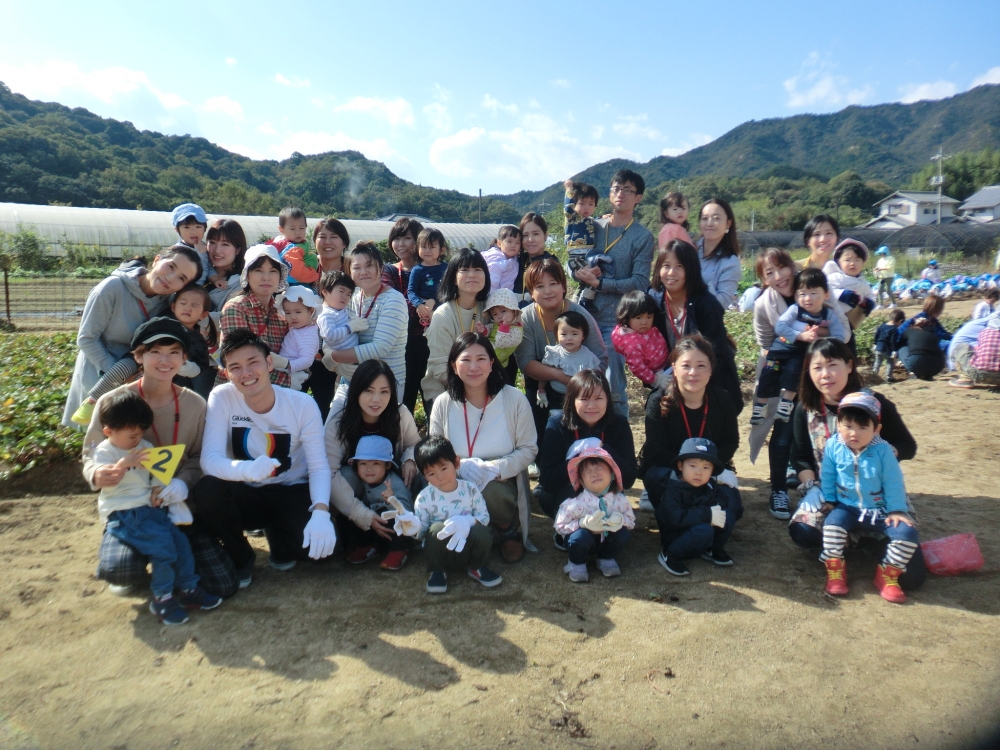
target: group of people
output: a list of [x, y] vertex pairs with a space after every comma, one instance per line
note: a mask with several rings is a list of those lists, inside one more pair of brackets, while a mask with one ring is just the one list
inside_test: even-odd
[[[275, 240], [249, 248], [237, 222], [221, 218], [210, 227], [201, 208], [187, 203], [173, 213], [180, 241], [145, 265], [126, 264], [92, 290], [81, 320], [78, 357], [63, 421], [85, 425], [84, 476], [100, 494], [99, 510], [106, 525], [97, 573], [119, 591], [131, 590], [152, 562], [152, 610], [165, 624], [184, 622], [187, 609], [210, 609], [253, 581], [256, 555], [247, 535], [266, 536], [271, 567], [283, 572], [343, 548], [348, 562], [398, 570], [422, 547], [429, 593], [446, 592], [449, 574], [464, 572], [486, 588], [503, 581], [488, 565], [495, 546], [509, 564], [536, 550], [528, 533], [533, 500], [552, 521], [553, 544], [568, 555], [564, 570], [571, 581], [586, 581], [591, 558], [604, 576], [620, 575], [618, 560], [635, 524], [635, 511], [622, 493], [641, 477], [661, 535], [660, 563], [671, 575], [690, 575], [686, 561], [696, 557], [718, 566], [734, 565], [726, 543], [744, 511], [733, 460], [739, 441], [743, 397], [723, 311], [735, 301], [741, 272], [735, 218], [726, 200], [712, 199], [701, 208], [697, 243], [688, 234], [688, 201], [674, 192], [661, 201], [662, 229], [657, 239], [635, 219], [646, 186], [640, 174], [622, 169], [611, 178], [611, 215], [596, 219], [597, 188], [566, 181], [566, 266], [546, 250], [547, 221], [535, 212], [502, 229], [490, 250], [451, 249], [442, 233], [408, 218], [397, 221], [388, 235], [394, 262], [387, 264], [374, 243], [351, 243], [345, 226], [335, 218], [321, 219], [309, 234], [304, 213], [295, 207], [282, 210]], [[868, 252], [861, 242], [840, 241], [836, 220], [819, 215], [804, 230], [811, 257], [799, 266], [777, 248], [760, 253], [755, 267], [764, 287], [753, 312], [761, 353], [749, 440], [755, 459], [770, 432], [771, 515], [789, 521], [791, 538], [802, 547], [821, 547], [831, 594], [847, 593], [842, 562], [850, 533], [861, 530], [887, 548], [875, 584], [890, 601], [923, 580], [915, 525], [897, 462], [914, 456], [916, 445], [891, 401], [861, 388], [852, 329], [875, 306], [855, 288]], [[645, 443], [637, 454], [629, 421], [626, 367], [645, 385]], [[178, 469], [165, 484], [149, 472], [150, 450], [175, 445]], [[793, 518], [786, 489], [788, 467], [796, 471], [802, 496]], [[863, 489], [843, 479], [859, 461], [866, 467]], [[428, 420], [422, 437], [413, 416], [419, 397]]]

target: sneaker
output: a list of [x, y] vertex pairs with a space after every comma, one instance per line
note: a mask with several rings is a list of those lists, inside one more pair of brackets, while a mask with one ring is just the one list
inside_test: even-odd
[[568, 573], [569, 580], [573, 582], [587, 582], [589, 579], [589, 575], [586, 563], [578, 564], [569, 562], [563, 567], [564, 572]]
[[824, 562], [827, 575], [827, 582], [825, 588], [826, 593], [832, 595], [840, 596], [848, 594], [848, 588], [846, 578], [846, 564], [844, 558], [832, 558]]
[[677, 559], [669, 559], [665, 553], [661, 552], [658, 557], [659, 563], [670, 573], [676, 576], [686, 576], [690, 574], [690, 572], [686, 565], [681, 561]]
[[789, 488], [797, 488], [800, 483], [798, 476], [798, 472], [792, 466], [788, 466], [786, 472], [786, 486]]
[[648, 511], [653, 512], [656, 510], [649, 499], [648, 491], [644, 489], [640, 496], [639, 509]]
[[713, 551], [715, 550], [709, 550], [702, 553], [700, 558], [719, 566], [733, 566], [734, 562], [733, 558], [723, 550]]
[[182, 592], [179, 597], [179, 604], [186, 609], [210, 610], [219, 606], [223, 602], [223, 598], [209, 593], [199, 586], [188, 592]]
[[786, 491], [773, 491], [770, 496], [769, 505], [769, 511], [772, 516], [780, 520], [788, 520], [791, 516], [789, 509], [789, 497]]
[[503, 580], [501, 576], [484, 566], [477, 569], [468, 568], [468, 575], [472, 578], [477, 581], [485, 587], [490, 588], [495, 587], [501, 584]]
[[970, 378], [960, 377], [948, 381], [948, 385], [952, 387], [964, 389], [970, 389], [974, 388], [974, 383]]
[[120, 597], [124, 597], [131, 596], [136, 588], [132, 585], [128, 585], [108, 584], [108, 591], [113, 595]]
[[293, 560], [287, 561], [277, 561], [272, 558], [269, 561], [270, 566], [275, 570], [284, 572], [292, 570], [296, 565], [297, 561]]
[[237, 570], [237, 575], [239, 582], [239, 588], [244, 589], [250, 586], [253, 580], [254, 561], [252, 561]]
[[566, 538], [561, 534], [556, 531], [553, 535], [553, 540], [554, 546], [557, 550], [565, 552], [567, 550], [566, 543]]
[[246, 531], [246, 536], [251, 537], [265, 537], [265, 529], [252, 529]]
[[93, 415], [95, 404], [85, 400], [76, 410], [71, 417], [71, 421], [82, 426], [89, 427]]
[[396, 571], [400, 570], [406, 562], [408, 557], [405, 551], [399, 550], [395, 550], [389, 552], [380, 564], [380, 568], [385, 570]]
[[617, 563], [614, 559], [610, 559], [598, 558], [596, 562], [599, 569], [605, 577], [613, 577], [621, 575], [620, 569]]
[[359, 564], [367, 562], [371, 560], [377, 555], [377, 549], [373, 546], [363, 546], [353, 549], [347, 556], [347, 562], [354, 564]]
[[447, 573], [439, 571], [434, 571], [429, 574], [426, 586], [427, 592], [431, 594], [438, 594], [447, 592], [448, 585], [447, 580]]
[[776, 412], [776, 419], [787, 423], [790, 419], [794, 410], [795, 404], [793, 400], [782, 398], [779, 402]]
[[539, 471], [536, 463], [532, 462], [528, 468], [528, 474], [530, 479], [538, 479], [539, 475]]
[[159, 600], [155, 598], [151, 601], [149, 606], [151, 613], [155, 615], [161, 623], [168, 625], [180, 625], [188, 622], [189, 617], [176, 598], [171, 596], [165, 599]]
[[762, 424], [765, 418], [766, 408], [767, 404], [754, 403], [752, 409], [750, 421], [750, 424], [755, 426]]
[[885, 564], [879, 564], [876, 569], [874, 581], [874, 585], [882, 597], [888, 601], [895, 603], [905, 603], [907, 599], [899, 583], [898, 579], [903, 571], [899, 568]]

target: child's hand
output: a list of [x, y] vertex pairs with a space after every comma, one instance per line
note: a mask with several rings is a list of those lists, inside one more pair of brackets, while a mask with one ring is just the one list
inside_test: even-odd
[[391, 481], [390, 477], [386, 477], [386, 488], [381, 494], [382, 498], [388, 503], [389, 499], [393, 497], [394, 495], [392, 488]]
[[427, 299], [424, 304], [426, 307], [429, 315], [433, 312], [436, 302], [434, 299]]
[[480, 335], [484, 336], [488, 336], [491, 330], [485, 325], [483, 323], [477, 322], [475, 325], [475, 332]]
[[416, 308], [416, 312], [418, 316], [421, 320], [428, 320], [430, 316], [430, 311], [426, 302]]
[[568, 179], [564, 181], [564, 188], [568, 190], [572, 190], [574, 185], [574, 184], [572, 179]]
[[141, 462], [147, 459], [150, 452], [146, 449], [140, 450], [133, 449], [127, 456], [119, 460], [117, 466], [119, 466], [126, 469], [135, 468], [141, 465]]
[[899, 525], [901, 523], [915, 528], [916, 526], [915, 522], [906, 514], [901, 512], [894, 512], [889, 514], [886, 519], [886, 525], [894, 527]]
[[227, 288], [227, 280], [221, 275], [214, 274], [208, 278], [208, 281], [212, 283], [217, 289], [223, 289]]
[[159, 486], [154, 486], [151, 491], [150, 500], [152, 507], [159, 507], [164, 503], [160, 496], [161, 491], [163, 488]]

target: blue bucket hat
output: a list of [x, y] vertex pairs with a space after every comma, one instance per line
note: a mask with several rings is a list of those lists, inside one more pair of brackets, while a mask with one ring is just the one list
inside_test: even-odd
[[876, 250], [876, 255], [890, 255], [890, 247], [883, 245]]
[[207, 225], [207, 216], [205, 212], [199, 205], [192, 203], [185, 203], [174, 208], [172, 212], [172, 223], [175, 228], [189, 218], [193, 218], [199, 223]]
[[350, 462], [361, 460], [375, 460], [387, 462], [395, 466], [392, 443], [385, 437], [374, 435], [367, 435], [360, 438], [356, 447], [355, 454], [349, 461]]

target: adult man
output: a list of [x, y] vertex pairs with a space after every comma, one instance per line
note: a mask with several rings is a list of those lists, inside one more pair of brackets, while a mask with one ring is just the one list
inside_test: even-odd
[[634, 216], [635, 209], [642, 200], [645, 187], [644, 179], [632, 170], [621, 169], [612, 177], [610, 192], [613, 214], [611, 220], [597, 220], [595, 248], [611, 258], [610, 263], [578, 270], [573, 278], [596, 289], [595, 316], [609, 353], [608, 377], [616, 412], [628, 417], [624, 358], [613, 349], [610, 332], [615, 328], [617, 303], [624, 293], [635, 290], [646, 291], [650, 284], [650, 273], [655, 243], [653, 236]]
[[324, 449], [323, 427], [315, 401], [306, 394], [272, 385], [269, 378], [273, 365], [268, 346], [249, 330], [237, 329], [227, 335], [219, 351], [220, 362], [226, 370], [229, 382], [214, 389], [209, 398], [201, 455], [202, 479], [194, 486], [190, 501], [198, 523], [220, 540], [237, 568], [241, 589], [252, 582], [255, 553], [243, 533], [247, 529], [265, 528], [272, 568], [283, 571], [294, 567], [297, 559], [308, 557], [318, 560], [332, 553], [337, 540], [329, 511], [331, 474]]

